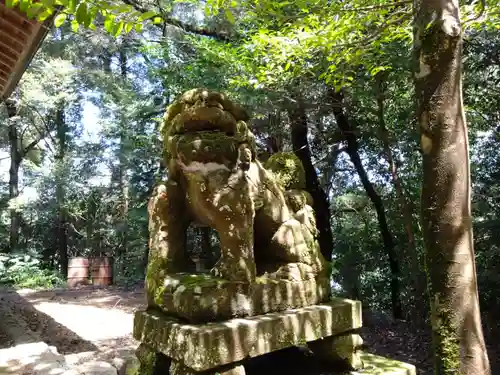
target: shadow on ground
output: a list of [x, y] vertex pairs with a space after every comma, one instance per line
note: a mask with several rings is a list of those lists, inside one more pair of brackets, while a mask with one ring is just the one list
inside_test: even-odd
[[18, 292], [26, 299], [35, 304], [43, 302], [55, 302], [62, 304], [90, 305], [101, 308], [114, 308], [132, 312], [140, 306], [145, 306], [145, 300], [144, 291], [140, 289], [131, 290], [115, 286], [101, 287], [86, 286], [75, 289], [58, 289], [38, 291], [25, 290]]
[[93, 351], [98, 349], [92, 342], [84, 339], [64, 325], [58, 322], [48, 315], [35, 308], [32, 303], [16, 292], [11, 290], [1, 294], [0, 299], [0, 349], [8, 348], [15, 345], [40, 342], [44, 342], [50, 346], [55, 346], [60, 354], [67, 354], [85, 351]]

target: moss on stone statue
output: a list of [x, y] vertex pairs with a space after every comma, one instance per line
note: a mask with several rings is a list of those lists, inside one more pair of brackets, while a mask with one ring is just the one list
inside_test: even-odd
[[149, 347], [142, 342], [136, 350], [136, 355], [140, 363], [138, 373], [141, 375], [153, 375], [156, 358], [156, 354], [153, 349]]
[[147, 270], [146, 275], [146, 288], [149, 302], [153, 302], [157, 305], [161, 305], [163, 301], [163, 296], [165, 289], [164, 281], [165, 277], [165, 260], [159, 256], [154, 252], [151, 252]]
[[293, 152], [281, 152], [274, 154], [268, 159], [264, 165], [265, 168], [273, 172], [279, 185], [285, 190], [296, 189], [305, 189], [305, 184], [306, 180], [305, 175], [305, 171], [301, 161]]
[[204, 287], [210, 287], [215, 286], [219, 287], [230, 282], [224, 279], [207, 274], [188, 274], [182, 275], [179, 279], [179, 286], [183, 286], [187, 288]]

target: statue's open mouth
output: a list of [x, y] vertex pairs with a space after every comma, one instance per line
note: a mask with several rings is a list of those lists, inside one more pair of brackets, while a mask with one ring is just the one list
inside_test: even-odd
[[223, 132], [230, 136], [235, 135], [237, 120], [230, 112], [215, 106], [193, 106], [178, 114], [173, 120], [172, 125], [171, 134], [179, 135], [187, 133], [204, 132], [208, 131], [217, 132]]

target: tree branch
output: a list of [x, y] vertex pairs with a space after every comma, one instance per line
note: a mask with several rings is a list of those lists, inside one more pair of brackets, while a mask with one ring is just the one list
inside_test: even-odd
[[478, 14], [470, 19], [464, 21], [463, 24], [464, 25], [475, 21], [479, 19], [484, 15], [486, 8], [486, 0], [480, 0], [481, 5], [481, 9]]
[[343, 8], [338, 10], [338, 12], [352, 12], [365, 11], [369, 11], [379, 9], [389, 8], [396, 7], [402, 5], [410, 4], [414, 1], [410, 0], [406, 0], [408, 1], [402, 1], [386, 4], [369, 6], [361, 7], [349, 7]]
[[[236, 38], [231, 38], [228, 34], [215, 31], [203, 28], [197, 27], [193, 25], [185, 23], [175, 18], [164, 15], [158, 14], [158, 17], [161, 17], [166, 24], [179, 28], [186, 33], [190, 33], [202, 36], [210, 37], [224, 42], [230, 42]], [[134, 0], [121, 0], [126, 4], [131, 5], [135, 9], [140, 12], [145, 13], [151, 10], [142, 6]], [[159, 24], [155, 25], [162, 29], [163, 29], [163, 25]]]
[[21, 150], [22, 157], [23, 157], [37, 145], [43, 138], [43, 136], [40, 136], [40, 138], [38, 138], [33, 141]]
[[46, 131], [46, 133], [40, 131], [37, 126], [36, 127], [34, 120], [32, 123], [41, 137], [39, 141], [44, 140], [45, 140], [45, 143], [50, 151], [54, 154], [54, 151], [50, 145], [45, 139], [45, 135], [49, 136], [51, 140], [55, 145], [55, 140], [50, 133], [50, 129], [47, 123], [36, 107], [32, 106], [33, 105], [26, 104], [27, 106], [37, 113], [43, 124]]

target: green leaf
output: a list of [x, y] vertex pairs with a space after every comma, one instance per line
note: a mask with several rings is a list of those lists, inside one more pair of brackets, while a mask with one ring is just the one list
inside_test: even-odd
[[77, 19], [73, 19], [71, 22], [71, 27], [73, 31], [74, 32], [76, 33], [77, 32], [79, 28], [79, 23], [75, 20]]
[[157, 15], [157, 12], [151, 10], [144, 13], [138, 18], [138, 22], [142, 22], [143, 21], [151, 18], [156, 15]]
[[31, 4], [30, 5], [30, 0], [21, 0], [19, 6], [19, 8], [22, 12], [27, 13], [28, 10]]
[[6, 0], [5, 3], [5, 4], [7, 7], [8, 8], [12, 8], [18, 5], [19, 1], [20, 0]]
[[42, 3], [45, 7], [50, 9], [53, 10], [54, 6], [54, 0], [41, 0], [40, 3]]
[[107, 32], [111, 33], [113, 32], [114, 22], [115, 16], [113, 15], [107, 14], [109, 15], [106, 15], [104, 23], [104, 27]]
[[160, 17], [157, 16], [153, 18], [153, 24], [159, 24], [163, 23], [163, 19]]
[[83, 2], [79, 4], [79, 5], [76, 12], [76, 18], [77, 22], [86, 26], [90, 25], [90, 21], [88, 13], [87, 4]]
[[134, 23], [130, 22], [127, 22], [125, 25], [125, 33], [130, 33], [130, 32], [133, 28], [134, 27]]
[[289, 69], [291, 64], [290, 61], [288, 61], [284, 69], [286, 71], [290, 70]]
[[28, 9], [26, 13], [29, 19], [31, 19], [42, 9], [43, 5], [44, 4], [38, 3], [33, 3]]
[[143, 29], [143, 24], [141, 23], [139, 23], [135, 25], [135, 31], [140, 33]]
[[113, 30], [112, 34], [116, 37], [122, 33], [124, 26], [124, 22], [122, 21], [118, 22], [120, 23], [115, 24]]
[[79, 0], [69, 0], [68, 3], [68, 7], [71, 12], [72, 13], [74, 14], [76, 12]]
[[231, 24], [234, 24], [235, 23], [235, 19], [232, 13], [229, 9], [225, 9], [225, 13], [226, 17]]
[[65, 13], [59, 13], [54, 19], [54, 26], [57, 28], [63, 25], [67, 17], [67, 14]]
[[46, 20], [47, 18], [53, 14], [53, 10], [50, 8], [46, 8], [43, 12], [38, 15], [37, 19], [42, 22]]
[[116, 11], [118, 13], [129, 13], [133, 11], [133, 7], [131, 5], [125, 4], [123, 4], [117, 7], [113, 7], [112, 10]]

